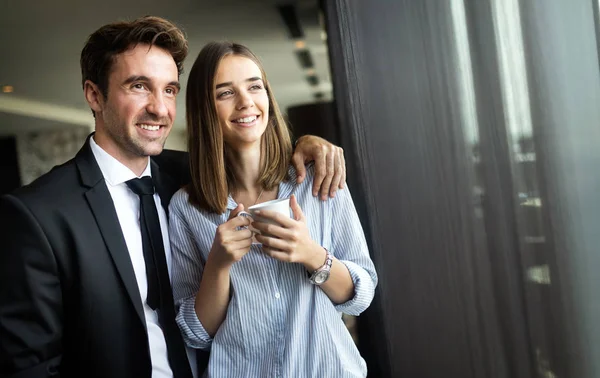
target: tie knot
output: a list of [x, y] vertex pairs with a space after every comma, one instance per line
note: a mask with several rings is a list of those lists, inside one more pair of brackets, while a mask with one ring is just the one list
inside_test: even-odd
[[153, 181], [151, 176], [145, 176], [141, 178], [137, 178], [126, 181], [127, 186], [135, 193], [140, 196], [145, 195], [153, 195], [155, 191]]

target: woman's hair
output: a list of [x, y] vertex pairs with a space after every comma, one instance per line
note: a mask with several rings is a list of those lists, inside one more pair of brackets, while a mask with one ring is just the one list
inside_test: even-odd
[[265, 130], [261, 138], [261, 157], [258, 183], [266, 190], [270, 190], [287, 178], [287, 173], [292, 152], [292, 146], [290, 132], [275, 99], [260, 60], [245, 46], [230, 42], [211, 42], [201, 50], [190, 72], [186, 92], [186, 112], [188, 147], [190, 162], [191, 184], [187, 187], [190, 203], [198, 208], [219, 214], [225, 212], [229, 193], [236, 185], [236, 179], [231, 168], [231, 152], [225, 143], [217, 115], [214, 95], [216, 74], [220, 63], [224, 57], [231, 55], [244, 57], [253, 61], [260, 69], [269, 101], [269, 119]]

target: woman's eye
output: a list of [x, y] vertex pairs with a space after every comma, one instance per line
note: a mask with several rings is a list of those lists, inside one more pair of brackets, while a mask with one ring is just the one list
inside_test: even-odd
[[217, 98], [221, 98], [232, 94], [233, 92], [229, 90], [227, 91], [222, 92], [217, 95]]
[[262, 85], [258, 84], [251, 86], [251, 88], [249, 89], [254, 90], [259, 90], [263, 89]]

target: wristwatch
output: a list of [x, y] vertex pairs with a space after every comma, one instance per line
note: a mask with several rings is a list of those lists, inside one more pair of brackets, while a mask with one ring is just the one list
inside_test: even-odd
[[321, 267], [317, 269], [310, 275], [309, 280], [312, 284], [316, 285], [320, 285], [326, 282], [330, 276], [330, 272], [333, 260], [333, 257], [326, 248], [322, 247], [326, 250], [326, 258], [325, 262]]

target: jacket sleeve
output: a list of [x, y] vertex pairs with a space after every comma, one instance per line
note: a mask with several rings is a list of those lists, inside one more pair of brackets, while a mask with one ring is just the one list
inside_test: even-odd
[[59, 367], [62, 355], [62, 298], [60, 282], [56, 261], [51, 247], [41, 226], [32, 213], [21, 200], [13, 196], [0, 197], [0, 377], [30, 378], [59, 377]]

